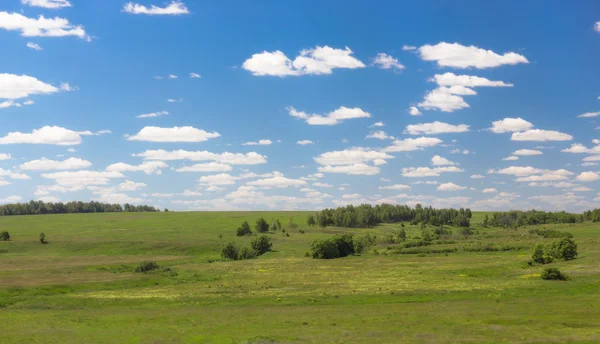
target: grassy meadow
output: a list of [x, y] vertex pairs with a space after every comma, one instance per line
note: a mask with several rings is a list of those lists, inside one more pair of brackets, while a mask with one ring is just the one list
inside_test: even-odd
[[[347, 232], [361, 235], [368, 233], [382, 238], [399, 229], [401, 224], [386, 224], [368, 229], [319, 228], [306, 226], [307, 212], [172, 212], [168, 213], [107, 213], [0, 217], [0, 229], [10, 232], [11, 241], [0, 242], [0, 343], [596, 343], [600, 342], [600, 224], [552, 225], [538, 226], [572, 233], [578, 245], [578, 259], [541, 266], [527, 266], [534, 244], [554, 241], [528, 232], [532, 227], [509, 229], [480, 227], [484, 214], [475, 212], [471, 224], [476, 234], [465, 238], [454, 228], [452, 236], [435, 245], [400, 249], [391, 244], [379, 244], [361, 255], [329, 260], [316, 260], [305, 256], [313, 240]], [[235, 231], [245, 219], [252, 225], [260, 216], [268, 220], [279, 219], [288, 235], [272, 231], [273, 250], [255, 259], [236, 261], [221, 261], [220, 250], [227, 241], [247, 245], [253, 237], [236, 237]], [[568, 281], [546, 281], [539, 277], [544, 267], [557, 267], [572, 278]], [[136, 265], [143, 260], [153, 260], [166, 270], [149, 273], [133, 272]], [[409, 240], [422, 234], [420, 228], [406, 223]], [[44, 245], [39, 242], [39, 232], [44, 232], [49, 243]], [[290, 217], [298, 226], [297, 230], [287, 228]]]

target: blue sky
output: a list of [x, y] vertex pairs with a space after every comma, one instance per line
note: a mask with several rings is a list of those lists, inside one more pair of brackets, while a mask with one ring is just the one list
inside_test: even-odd
[[2, 203], [40, 199], [46, 201], [96, 200], [105, 202], [147, 204], [181, 210], [270, 209], [318, 209], [348, 204], [373, 203], [424, 204], [436, 207], [469, 207], [480, 210], [538, 209], [579, 211], [599, 207], [600, 164], [600, 77], [600, 4], [594, 1], [512, 1], [497, 3], [474, 1], [421, 1], [417, 2], [315, 1], [296, 3], [277, 1], [153, 1], [7, 0], [0, 5], [0, 119], [0, 199]]

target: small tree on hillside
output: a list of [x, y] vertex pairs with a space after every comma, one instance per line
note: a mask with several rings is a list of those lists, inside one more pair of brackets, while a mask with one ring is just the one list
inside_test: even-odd
[[252, 234], [249, 223], [246, 220], [242, 225], [242, 226], [237, 229], [237, 236], [241, 236], [250, 235]]
[[41, 234], [40, 232], [39, 239], [42, 244], [46, 244], [48, 242], [45, 239], [46, 237], [44, 233], [42, 232]]
[[297, 225], [293, 222], [293, 218], [291, 217], [289, 218], [288, 229], [296, 229], [297, 227]]
[[489, 225], [489, 217], [487, 213], [484, 218], [483, 225], [484, 227], [488, 227]]
[[307, 225], [310, 227], [312, 227], [316, 225], [316, 221], [313, 215], [312, 214], [308, 216], [307, 221]]
[[257, 237], [253, 239], [251, 243], [251, 247], [260, 255], [261, 255], [271, 250], [272, 246], [272, 243], [270, 238], [264, 235], [263, 236]]
[[269, 226], [265, 219], [261, 217], [261, 218], [258, 219], [255, 226], [256, 231], [260, 233], [265, 233], [269, 231]]
[[0, 231], [0, 241], [6, 241], [10, 240], [10, 234], [6, 231]]
[[576, 258], [578, 254], [577, 251], [577, 245], [572, 238], [566, 237], [558, 240], [553, 243], [550, 249], [550, 255], [557, 259], [571, 260]]

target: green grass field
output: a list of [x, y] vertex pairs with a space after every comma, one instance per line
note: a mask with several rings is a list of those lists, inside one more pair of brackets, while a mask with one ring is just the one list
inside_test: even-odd
[[[590, 224], [540, 226], [571, 232], [578, 245], [579, 257], [573, 261], [550, 263], [570, 276], [570, 282], [545, 281], [538, 276], [544, 267], [527, 265], [534, 243], [554, 241], [527, 232], [530, 228], [508, 229], [478, 227], [484, 214], [475, 212], [472, 224], [476, 233], [468, 238], [456, 234], [440, 245], [415, 248], [410, 254], [397, 253], [393, 245], [381, 244], [361, 255], [331, 260], [315, 260], [304, 256], [313, 240], [345, 232], [374, 234], [381, 238], [400, 228], [400, 224], [388, 224], [369, 229], [310, 228], [305, 225], [307, 212], [184, 212], [180, 213], [114, 213], [0, 217], [0, 230], [8, 231], [13, 239], [0, 243], [0, 343], [596, 343], [600, 342], [600, 224]], [[235, 229], [246, 219], [252, 224], [261, 216], [269, 221], [278, 218], [286, 229], [290, 217], [305, 233], [288, 229], [289, 238], [280, 232], [267, 234], [273, 239], [273, 251], [255, 259], [239, 261], [220, 261], [219, 251], [223, 244], [232, 241], [246, 245], [252, 238], [235, 236]], [[133, 268], [142, 260], [153, 260], [172, 270], [147, 274], [133, 272]], [[418, 227], [406, 224], [409, 237], [421, 235]], [[477, 248], [487, 245], [506, 250], [474, 252]], [[39, 232], [45, 233], [50, 244], [42, 245], [38, 239]], [[436, 250], [453, 249], [448, 253], [431, 253]]]

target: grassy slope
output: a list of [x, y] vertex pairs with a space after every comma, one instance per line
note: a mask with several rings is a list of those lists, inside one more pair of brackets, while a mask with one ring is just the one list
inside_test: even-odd
[[[216, 213], [83, 214], [12, 217], [0, 217], [0, 229], [9, 231], [14, 239], [0, 243], [0, 314], [3, 343], [245, 343], [262, 336], [276, 342], [354, 343], [443, 342], [525, 342], [529, 343], [568, 342], [591, 343], [600, 341], [600, 225], [590, 224], [545, 227], [570, 231], [578, 242], [580, 255], [577, 260], [552, 264], [573, 277], [570, 282], [552, 282], [539, 279], [540, 267], [526, 267], [533, 243], [553, 241], [528, 234], [526, 230], [483, 229], [469, 240], [456, 237], [456, 244], [441, 246], [458, 248], [457, 252], [445, 254], [393, 254], [383, 245], [365, 255], [325, 261], [303, 257], [312, 240], [347, 230], [308, 228], [304, 225], [306, 214], [301, 212], [251, 213]], [[253, 260], [208, 263], [218, 257], [219, 246], [231, 240], [245, 245], [251, 238], [235, 238], [235, 229], [245, 220], [253, 223], [258, 216], [280, 219], [285, 228], [290, 217], [306, 232], [290, 231], [290, 237], [272, 232], [275, 251]], [[175, 270], [178, 274], [137, 274], [129, 271], [138, 261], [152, 259]], [[520, 246], [524, 249], [501, 252], [464, 252], [464, 248], [481, 244]], [[397, 229], [399, 225], [383, 225], [376, 228], [349, 230], [355, 233], [369, 232], [380, 237]], [[42, 230], [51, 243], [43, 246], [37, 239]], [[407, 226], [410, 237], [420, 235], [417, 227]], [[483, 213], [476, 213], [472, 223], [482, 222]]]

